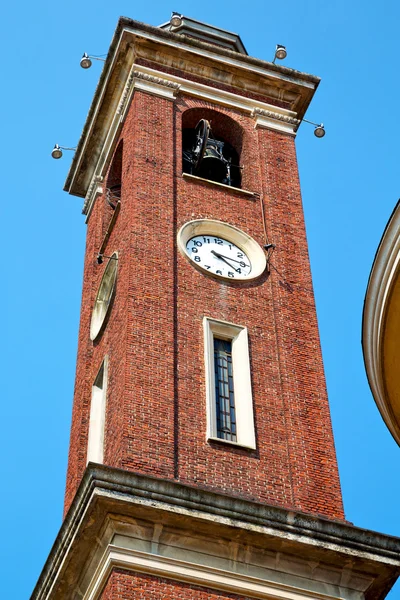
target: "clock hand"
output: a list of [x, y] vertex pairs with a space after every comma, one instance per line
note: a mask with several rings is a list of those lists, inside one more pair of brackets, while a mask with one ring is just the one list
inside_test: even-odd
[[219, 258], [227, 264], [237, 272], [238, 270], [221, 255], [213, 250], [211, 250], [211, 253], [217, 257], [218, 258]]
[[234, 262], [236, 262], [240, 264], [241, 266], [245, 266], [247, 267], [250, 265], [245, 264], [243, 260], [242, 261], [228, 257], [224, 256], [226, 255], [218, 254], [214, 252], [217, 256], [222, 258], [226, 258]]

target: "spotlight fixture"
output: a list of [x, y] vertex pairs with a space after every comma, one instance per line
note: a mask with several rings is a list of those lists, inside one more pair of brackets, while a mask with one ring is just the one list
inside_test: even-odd
[[92, 63], [92, 59], [100, 61], [105, 62], [105, 59], [99, 56], [88, 55], [85, 51], [80, 61], [80, 65], [83, 69], [87, 69], [91, 67]]
[[275, 64], [275, 62], [278, 58], [278, 60], [282, 60], [286, 58], [287, 54], [286, 47], [282, 45], [277, 44], [276, 47], [274, 58], [272, 62]]
[[317, 138], [321, 138], [324, 137], [326, 132], [324, 127], [323, 123], [318, 124], [308, 120], [304, 119], [303, 120], [303, 121], [310, 124], [315, 126], [314, 133], [314, 134]]
[[175, 28], [178, 27], [182, 24], [183, 15], [177, 12], [172, 12], [171, 16], [170, 21], [171, 26]]
[[314, 135], [319, 138], [321, 138], [325, 136], [325, 129], [323, 123], [320, 123], [322, 124], [317, 125], [314, 131]]
[[111, 260], [118, 260], [118, 257], [113, 255], [114, 256], [106, 256], [103, 254], [99, 253], [96, 258], [96, 260], [99, 265], [102, 264], [103, 264], [105, 258]]
[[75, 151], [76, 149], [77, 148], [73, 148], [60, 146], [56, 143], [51, 153], [52, 158], [56, 159], [60, 159], [62, 157], [63, 153], [62, 151], [64, 150]]

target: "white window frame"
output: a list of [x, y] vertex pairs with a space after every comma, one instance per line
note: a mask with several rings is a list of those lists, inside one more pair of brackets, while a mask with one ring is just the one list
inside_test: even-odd
[[[246, 327], [218, 320], [208, 317], [203, 317], [204, 341], [206, 395], [207, 417], [207, 440], [215, 440], [219, 442], [245, 447], [251, 449], [256, 449], [256, 440], [255, 435], [250, 366], [248, 339], [248, 332]], [[237, 438], [236, 442], [219, 438], [217, 434], [216, 402], [215, 393], [214, 337], [231, 341], [232, 347], [232, 361]]]
[[[92, 387], [88, 438], [87, 459], [87, 463], [91, 462], [96, 463], [103, 464], [105, 420], [108, 373], [108, 356], [106, 356], [103, 361], [100, 367]], [[101, 372], [102, 375], [100, 380]]]

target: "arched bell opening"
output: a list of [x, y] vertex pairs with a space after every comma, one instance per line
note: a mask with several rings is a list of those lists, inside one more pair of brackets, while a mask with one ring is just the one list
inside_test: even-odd
[[209, 180], [239, 188], [241, 187], [241, 171], [240, 158], [243, 134], [242, 129], [237, 122], [222, 113], [207, 109], [196, 108], [186, 111], [183, 116], [182, 129], [182, 156], [183, 172], [198, 176]]

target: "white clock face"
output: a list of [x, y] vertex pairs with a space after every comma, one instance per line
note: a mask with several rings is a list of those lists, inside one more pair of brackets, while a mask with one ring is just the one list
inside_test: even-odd
[[245, 252], [231, 241], [219, 236], [211, 235], [205, 233], [190, 238], [186, 243], [186, 252], [190, 259], [194, 261], [197, 266], [215, 275], [231, 279], [239, 278], [243, 279], [249, 276], [252, 270], [251, 261]]
[[258, 243], [245, 232], [228, 223], [210, 219], [197, 219], [186, 223], [178, 230], [177, 239], [178, 249], [188, 260], [205, 274], [233, 282], [253, 280], [261, 276], [266, 268], [266, 260], [264, 252]]

